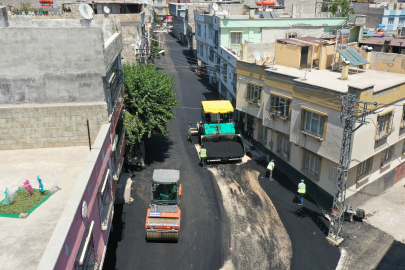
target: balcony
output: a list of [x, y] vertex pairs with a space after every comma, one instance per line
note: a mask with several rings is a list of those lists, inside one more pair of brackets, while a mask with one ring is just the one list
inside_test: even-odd
[[101, 229], [103, 230], [107, 230], [109, 222], [113, 214], [114, 200], [114, 195], [111, 189], [109, 189], [108, 192], [103, 199], [100, 211], [101, 225]]
[[392, 124], [391, 126], [384, 130], [380, 131], [377, 129], [376, 135], [375, 138], [376, 141], [379, 141], [387, 137], [396, 130], [395, 129], [395, 128]]

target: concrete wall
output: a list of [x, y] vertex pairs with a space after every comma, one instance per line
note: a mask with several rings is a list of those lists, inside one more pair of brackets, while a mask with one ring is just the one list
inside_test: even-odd
[[366, 21], [366, 27], [371, 27], [375, 28], [377, 25], [382, 23], [382, 20], [384, 12], [384, 7], [370, 7], [370, 3], [366, 2], [353, 2], [353, 7], [355, 14], [362, 14], [367, 16]]
[[95, 15], [93, 20], [86, 20], [82, 18], [72, 19], [74, 18], [65, 19], [61, 16], [34, 16], [28, 15], [24, 16], [16, 15], [9, 16], [9, 21], [10, 27], [37, 27], [41, 28], [45, 27], [50, 28], [70, 28], [91, 27], [100, 28], [102, 32], [103, 43], [110, 38], [117, 30], [117, 26], [114, 19], [105, 19], [103, 15]]
[[106, 75], [104, 60], [104, 50], [100, 28], [27, 28], [10, 27], [0, 29], [0, 42], [2, 50], [2, 61], [0, 61], [0, 104], [45, 103], [88, 102], [105, 101], [102, 77]]
[[297, 46], [290, 45], [286, 44], [278, 43], [276, 45], [276, 49], [275, 56], [277, 60], [276, 60], [278, 65], [282, 65], [295, 68], [299, 68], [300, 67], [301, 47]]
[[106, 75], [116, 60], [120, 53], [122, 49], [122, 40], [121, 33], [115, 33], [114, 35], [109, 38], [104, 45], [104, 57], [105, 69]]
[[89, 120], [91, 141], [94, 142], [97, 135], [102, 124], [108, 123], [108, 117], [106, 104], [104, 103], [85, 103], [79, 104], [75, 103], [48, 105], [33, 105], [29, 104], [12, 106], [8, 105], [0, 106], [0, 123], [1, 127], [0, 134], [0, 150], [39, 148], [56, 147], [77, 146], [88, 145], [87, 119]]
[[0, 6], [0, 28], [4, 27], [8, 27], [9, 25], [9, 21], [7, 12], [6, 7], [4, 7]]
[[[293, 18], [298, 18], [305, 17], [306, 14], [307, 15], [314, 15], [312, 16], [313, 18], [315, 14], [315, 10], [316, 0], [303, 1], [297, 0], [281, 0], [283, 1], [278, 1], [280, 5], [284, 5], [285, 7], [284, 12], [290, 14], [294, 16]], [[293, 13], [293, 8], [296, 11], [294, 12]], [[295, 5], [295, 8], [292, 6]], [[301, 14], [304, 15], [304, 16], [301, 16]]]
[[371, 69], [389, 72], [405, 74], [405, 55], [390, 53], [375, 52], [371, 52], [371, 62], [370, 60], [371, 65]]

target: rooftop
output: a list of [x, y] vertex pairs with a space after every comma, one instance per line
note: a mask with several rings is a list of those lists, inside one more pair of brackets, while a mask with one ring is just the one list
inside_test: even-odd
[[53, 169], [60, 180], [58, 185], [61, 189], [53, 195], [30, 214], [27, 219], [10, 218], [0, 217], [0, 231], [2, 232], [0, 236], [0, 260], [2, 263], [2, 269], [26, 269], [24, 270], [36, 269], [47, 246], [56, 225], [65, 207], [65, 205], [87, 159], [89, 152], [88, 146], [79, 146], [75, 147], [50, 148], [15, 150], [8, 150], [0, 151], [0, 186], [2, 194], [6, 187], [13, 192], [28, 178], [33, 188], [38, 188], [37, 174], [43, 181], [44, 189], [49, 190], [53, 184], [50, 178], [50, 171]]
[[405, 39], [399, 38], [392, 38], [376, 37], [372, 37], [367, 39], [366, 39], [359, 42], [360, 44], [379, 45], [384, 45], [385, 40], [391, 42], [387, 45], [394, 46], [405, 47]]
[[336, 43], [334, 41], [330, 41], [320, 37], [302, 36], [299, 37], [286, 39], [277, 39], [277, 42], [282, 43], [298, 46], [302, 47], [316, 45], [328, 45]]
[[[304, 69], [298, 69], [279, 65], [275, 65], [276, 71], [272, 69], [268, 69], [268, 71], [295, 77], [300, 78], [306, 77], [306, 79], [303, 83], [325, 88], [344, 93], [348, 91], [348, 85], [361, 88], [374, 85], [374, 92], [405, 82], [405, 75], [398, 73], [389, 73], [387, 72], [368, 69], [364, 71], [359, 69], [357, 74], [357, 68], [351, 67], [348, 78], [347, 80], [341, 80], [341, 71], [333, 71], [329, 69], [320, 70], [316, 69], [312, 69], [307, 71]], [[382, 78], [388, 78], [385, 76], [389, 76], [389, 80]]]

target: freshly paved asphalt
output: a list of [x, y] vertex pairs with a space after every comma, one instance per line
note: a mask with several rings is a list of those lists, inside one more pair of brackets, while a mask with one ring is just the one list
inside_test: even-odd
[[[132, 194], [134, 200], [132, 204], [116, 205], [113, 223], [113, 230], [110, 237], [103, 269], [220, 269], [228, 257], [230, 240], [229, 225], [221, 200], [221, 195], [214, 177], [208, 170], [203, 170], [198, 164], [198, 159], [194, 145], [187, 141], [187, 122], [195, 124], [200, 118], [200, 109], [202, 100], [218, 99], [218, 93], [210, 87], [206, 78], [199, 78], [191, 70], [187, 60], [189, 48], [180, 46], [171, 35], [166, 35], [166, 55], [155, 64], [175, 77], [175, 85], [174, 89], [181, 104], [175, 111], [175, 119], [169, 123], [170, 134], [167, 139], [160, 136], [153, 136], [145, 141], [147, 165], [146, 169], [135, 172]], [[262, 187], [269, 196], [277, 210], [291, 240], [293, 252], [291, 269], [335, 269], [339, 259], [339, 251], [325, 240], [328, 224], [315, 204], [306, 200], [303, 207], [297, 206], [296, 187], [282, 175], [278, 175], [276, 170], [273, 176], [277, 179], [271, 182], [266, 178], [264, 164], [251, 161], [245, 166], [260, 172], [259, 180]], [[154, 169], [180, 169], [183, 188], [182, 205], [182, 219], [180, 236], [178, 244], [168, 243], [146, 243], [145, 238], [145, 218], [150, 199], [150, 180]]]
[[[182, 47], [167, 34], [166, 55], [155, 63], [170, 75], [174, 75], [175, 83], [173, 90], [177, 95], [180, 105], [174, 109], [175, 119], [168, 124], [170, 132], [168, 138], [156, 135], [145, 141], [146, 155], [146, 169], [135, 172], [132, 194], [133, 202], [129, 205], [116, 205], [113, 223], [113, 231], [110, 237], [103, 269], [220, 269], [227, 257], [229, 237], [228, 229], [229, 225], [222, 205], [220, 192], [214, 178], [209, 171], [200, 167], [194, 144], [187, 141], [187, 123], [192, 122], [194, 126], [200, 119], [201, 100], [217, 99], [218, 95], [208, 84], [192, 72], [186, 58], [189, 54], [188, 47]], [[181, 207], [182, 211], [181, 224], [181, 229], [178, 243], [149, 243], [145, 241], [145, 224], [146, 214], [150, 201], [151, 180], [154, 169], [179, 169], [182, 186], [182, 194]]]

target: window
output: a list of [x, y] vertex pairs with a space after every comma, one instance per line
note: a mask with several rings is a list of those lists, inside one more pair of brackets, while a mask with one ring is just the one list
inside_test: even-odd
[[290, 159], [290, 143], [288, 138], [284, 136], [280, 135], [278, 136], [277, 147], [277, 153], [283, 157], [288, 160]]
[[311, 111], [305, 110], [303, 110], [304, 122], [303, 129], [302, 129], [304, 133], [307, 133], [312, 135], [323, 139], [324, 137], [324, 130], [326, 118], [326, 116]]
[[392, 123], [393, 119], [393, 115], [394, 111], [392, 111], [387, 113], [386, 113], [377, 117], [377, 125], [376, 136], [375, 136], [377, 141], [387, 137], [390, 134], [394, 131], [394, 127]]
[[404, 25], [405, 18], [404, 17], [400, 17], [399, 20], [398, 25]]
[[215, 49], [218, 48], [219, 41], [218, 32], [216, 29], [214, 32], [214, 47]]
[[393, 145], [382, 151], [381, 166], [382, 167], [383, 167], [389, 164], [392, 159], [394, 155], [394, 149], [395, 145]]
[[251, 102], [259, 104], [260, 103], [261, 93], [263, 89], [263, 86], [253, 84], [249, 83], [247, 85], [247, 100]]
[[394, 19], [396, 18], [388, 18], [388, 25], [393, 25], [394, 23]]
[[402, 155], [405, 155], [405, 139], [404, 142], [402, 149]]
[[259, 130], [259, 138], [262, 142], [266, 142], [267, 140], [267, 127], [262, 125], [261, 126]]
[[226, 84], [227, 80], [227, 63], [223, 63], [222, 69], [222, 73], [223, 79]]
[[232, 32], [231, 35], [231, 45], [239, 45], [241, 44], [242, 34], [241, 32]]
[[158, 12], [161, 13], [163, 12], [163, 8], [158, 8]]
[[405, 103], [403, 106], [402, 118], [401, 121], [400, 128], [404, 128], [405, 126]]
[[214, 52], [211, 48], [210, 51], [210, 56], [209, 57], [210, 61], [212, 61], [213, 63], [214, 59]]
[[360, 180], [365, 177], [369, 175], [371, 171], [373, 158], [372, 157], [362, 162], [358, 165], [357, 180]]
[[221, 72], [220, 71], [221, 59], [217, 54], [217, 63], [216, 65], [217, 73]]
[[275, 95], [271, 93], [271, 97], [270, 104], [271, 107], [270, 112], [271, 113], [275, 116], [285, 120], [286, 119], [288, 119], [289, 115], [290, 107], [291, 103], [291, 99]]
[[212, 39], [212, 25], [209, 25], [209, 39]]
[[286, 38], [296, 38], [297, 37], [297, 33], [288, 32], [290, 33], [286, 33]]
[[93, 237], [93, 233], [94, 221], [92, 221], [87, 223], [86, 227], [76, 258], [76, 262], [77, 268], [75, 268], [79, 270], [90, 269], [97, 269], [100, 267], [101, 259], [100, 255], [95, 248]]
[[201, 36], [201, 25], [199, 24], [197, 24], [197, 35], [200, 36]]
[[203, 46], [200, 44], [198, 44], [197, 49], [199, 51], [197, 51], [202, 57], [203, 55]]
[[161, 4], [162, 4], [162, 1], [164, 0], [158, 0], [158, 3]]
[[101, 184], [99, 190], [99, 194], [100, 216], [101, 226], [102, 230], [106, 230], [108, 228], [108, 224], [111, 216], [114, 203], [114, 196], [112, 192], [112, 187], [110, 179], [110, 170], [108, 169], [104, 172], [103, 181]]
[[315, 177], [317, 179], [319, 178], [320, 164], [320, 158], [319, 158], [313, 154], [307, 151], [304, 151], [304, 171]]

